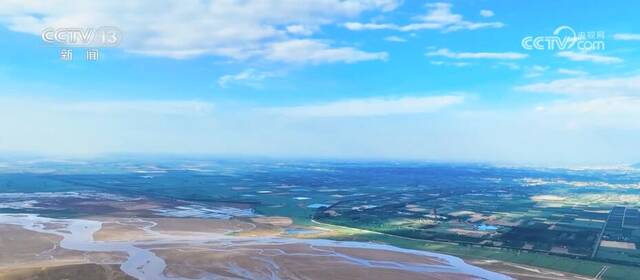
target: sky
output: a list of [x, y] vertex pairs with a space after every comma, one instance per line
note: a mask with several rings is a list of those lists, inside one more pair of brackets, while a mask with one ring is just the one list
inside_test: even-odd
[[[516, 1], [302, 0], [200, 0], [76, 1], [0, 0], [0, 153], [76, 157], [90, 157], [118, 153], [358, 159], [391, 159], [548, 165], [608, 165], [640, 162], [640, 17], [640, 1]], [[99, 32], [103, 26], [117, 30], [117, 44], [107, 44], [96, 35], [87, 45], [48, 41], [42, 32], [74, 29]], [[85, 58], [88, 50], [99, 52], [98, 60]], [[61, 57], [67, 49], [73, 52], [72, 60]]]

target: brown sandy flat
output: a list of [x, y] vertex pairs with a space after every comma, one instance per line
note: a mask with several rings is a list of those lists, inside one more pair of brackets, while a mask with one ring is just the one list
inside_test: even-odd
[[70, 280], [132, 280], [135, 279], [125, 274], [120, 270], [118, 265], [79, 264], [75, 264], [73, 265], [68, 265], [44, 267], [21, 268], [9, 269], [0, 269], [0, 279], [9, 280], [57, 280], [61, 279]]
[[42, 259], [45, 257], [39, 257], [38, 254], [55, 248], [62, 238], [55, 235], [39, 233], [37, 232], [25, 230], [21, 226], [0, 224], [0, 254], [0, 265], [5, 265], [15, 263], [22, 263], [31, 260], [38, 259]]
[[276, 226], [284, 227], [289, 226], [293, 223], [291, 219], [287, 217], [283, 217], [274, 216], [270, 217], [259, 217], [251, 218], [251, 221], [258, 223], [264, 224], [268, 224]]
[[[329, 252], [324, 253], [320, 251], [314, 251], [312, 247], [308, 244], [300, 243], [291, 243], [293, 244], [279, 245], [269, 245], [265, 244], [255, 245], [247, 245], [253, 248], [265, 250], [272, 250], [277, 249], [284, 250], [288, 253], [292, 253], [299, 254], [313, 252], [316, 254], [331, 254], [332, 250], [328, 250]], [[233, 243], [239, 245], [236, 247], [242, 247], [240, 243]]]
[[95, 240], [103, 241], [146, 240], [156, 238], [146, 233], [142, 228], [144, 226], [150, 226], [150, 221], [158, 223], [149, 229], [161, 234], [166, 234], [179, 236], [183, 236], [203, 234], [226, 234], [232, 232], [247, 231], [256, 229], [253, 224], [234, 219], [230, 220], [200, 219], [196, 218], [145, 218], [141, 221], [136, 219], [105, 217], [94, 217], [90, 219], [102, 221], [102, 228], [94, 234]]
[[[439, 260], [426, 257], [417, 257], [413, 255], [387, 251], [380, 251], [369, 249], [322, 247], [330, 252], [317, 251], [307, 244], [280, 244], [276, 245], [242, 245], [227, 247], [211, 246], [209, 250], [202, 248], [155, 249], [154, 253], [166, 260], [167, 266], [165, 272], [170, 276], [197, 278], [206, 276], [213, 277], [269, 278], [272, 273], [283, 279], [395, 279], [435, 279], [449, 279], [453, 280], [474, 278], [464, 274], [448, 273], [420, 273], [395, 269], [365, 267], [348, 261], [340, 257], [330, 255], [333, 250], [340, 253], [373, 261], [392, 261], [429, 264], [442, 264]], [[285, 255], [282, 251], [289, 254], [296, 253], [305, 255]]]
[[58, 246], [62, 238], [55, 235], [26, 230], [19, 226], [13, 225], [6, 225], [0, 224], [0, 269], [36, 266], [45, 265], [43, 266], [75, 264], [91, 262], [104, 263], [116, 263], [121, 262], [126, 259], [126, 255], [122, 253], [116, 253], [84, 252], [64, 249]]
[[154, 218], [146, 220], [151, 220], [157, 223], [157, 226], [150, 228], [155, 231], [171, 233], [188, 232], [210, 233], [223, 234], [233, 231], [241, 231], [253, 229], [254, 225], [233, 219], [229, 220], [204, 219], [190, 218]]
[[429, 280], [471, 280], [477, 278], [462, 274], [435, 272], [437, 273], [416, 273], [407, 271], [391, 269], [373, 268], [351, 265], [341, 262], [329, 259], [315, 259], [311, 257], [301, 258], [298, 256], [286, 256], [279, 257], [278, 264], [287, 268], [283, 278], [292, 279], [337, 279], [348, 280], [369, 279], [386, 280], [384, 279], [395, 280], [401, 279], [406, 280], [420, 279]]
[[[173, 243], [169, 240], [164, 245], [154, 244], [138, 245], [143, 248], [150, 248], [167, 263], [165, 273], [170, 276], [197, 278], [205, 277], [218, 278], [266, 279], [274, 275], [283, 279], [388, 279], [465, 280], [474, 278], [460, 273], [422, 273], [399, 269], [367, 266], [340, 256], [345, 255], [370, 261], [372, 265], [388, 262], [396, 262], [401, 264], [446, 265], [442, 259], [377, 249], [333, 247], [329, 245], [314, 246], [300, 242], [283, 244], [279, 242], [255, 244], [255, 239], [237, 239], [231, 243], [214, 241], [192, 245]], [[0, 279], [23, 279], [27, 280], [56, 279], [115, 279], [131, 279], [119, 269], [118, 263], [125, 261], [127, 255], [120, 253], [100, 253], [69, 250], [58, 247], [61, 237], [30, 231], [11, 225], [0, 225]], [[163, 234], [175, 235], [180, 238], [220, 235], [239, 231], [243, 234], [264, 234], [266, 238], [276, 236], [272, 233], [282, 231], [280, 225], [290, 222], [278, 217], [253, 221], [246, 219], [216, 220], [212, 219], [160, 218], [141, 219], [110, 217], [96, 217], [92, 218], [103, 222], [103, 228], [93, 235], [96, 240], [111, 241], [130, 240], [147, 240], [155, 237], [145, 232], [142, 227], [153, 225], [150, 221], [157, 223], [151, 230]], [[524, 273], [510, 266], [510, 273]], [[58, 227], [55, 223], [47, 226]]]
[[283, 231], [282, 227], [269, 223], [260, 223], [247, 219], [247, 223], [253, 228], [249, 229], [245, 229], [241, 231], [236, 232], [233, 234], [237, 236], [250, 237], [271, 237], [280, 235]]
[[480, 267], [506, 275], [510, 276], [516, 279], [525, 280], [589, 280], [593, 278], [583, 276], [575, 274], [534, 267], [523, 265], [491, 260], [473, 260], [467, 262], [473, 265]]
[[[358, 248], [334, 247], [332, 248], [334, 251], [340, 253], [360, 258], [365, 258], [370, 260], [379, 261], [394, 261], [407, 263], [411, 263], [435, 265], [447, 265], [447, 261], [432, 257], [409, 254], [404, 253], [385, 250], [364, 249]], [[320, 248], [331, 249], [330, 247], [315, 247]]]
[[116, 223], [108, 222], [103, 222], [101, 229], [94, 233], [94, 240], [101, 241], [115, 241], [138, 240], [143, 240], [147, 238], [144, 231], [137, 226], [133, 225], [125, 225]]

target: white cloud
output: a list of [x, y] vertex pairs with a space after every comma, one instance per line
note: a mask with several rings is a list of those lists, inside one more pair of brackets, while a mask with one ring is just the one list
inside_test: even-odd
[[58, 103], [54, 108], [55, 111], [89, 114], [100, 114], [107, 115], [118, 114], [143, 115], [147, 114], [156, 115], [178, 115], [183, 116], [209, 114], [213, 112], [214, 105], [212, 103], [199, 101], [98, 101], [94, 102], [76, 102]]
[[461, 62], [455, 61], [457, 62], [439, 61], [430, 61], [431, 64], [434, 65], [455, 66], [453, 67], [465, 67], [471, 65], [470, 63], [466, 62]]
[[480, 15], [483, 17], [492, 17], [496, 14], [491, 10], [490, 10], [482, 9], [484, 10], [480, 10]]
[[385, 41], [394, 42], [400, 42], [400, 43], [408, 41], [406, 39], [398, 36], [388, 36], [384, 38]]
[[269, 60], [286, 62], [291, 63], [323, 63], [342, 62], [351, 63], [370, 60], [386, 60], [389, 55], [385, 52], [365, 52], [354, 48], [348, 47], [331, 48], [328, 44], [319, 41], [307, 39], [301, 39], [299, 40], [292, 40], [275, 43], [269, 46], [265, 53], [264, 57]]
[[497, 65], [506, 67], [511, 70], [520, 70], [522, 68], [519, 64], [512, 62], [498, 62]]
[[548, 66], [534, 65], [533, 66], [525, 68], [525, 75], [524, 73], [525, 78], [533, 78], [541, 76], [550, 68]]
[[591, 78], [575, 78], [561, 79], [543, 83], [535, 83], [516, 87], [516, 90], [530, 92], [553, 93], [557, 94], [580, 95], [599, 95], [603, 96], [620, 95], [640, 95], [640, 75], [635, 76], [610, 78], [601, 79]]
[[588, 127], [601, 127], [631, 129], [640, 129], [640, 98], [636, 96], [607, 96], [590, 99], [564, 100], [536, 108], [536, 112], [558, 119], [562, 119], [573, 129]]
[[388, 24], [366, 23], [352, 22], [348, 22], [343, 25], [347, 28], [347, 29], [355, 31], [366, 30], [375, 30], [392, 29], [396, 29], [399, 27], [393, 24]]
[[314, 27], [307, 26], [298, 24], [294, 25], [290, 25], [286, 27], [287, 32], [297, 35], [309, 36], [313, 34], [316, 28]]
[[[403, 25], [388, 23], [371, 23], [349, 22], [345, 24], [346, 28], [353, 31], [370, 30], [379, 30], [384, 29], [408, 32], [427, 29], [436, 30], [440, 30], [447, 32], [462, 30], [474, 30], [484, 28], [501, 28], [505, 25], [501, 22], [475, 22], [464, 20], [463, 15], [452, 13], [451, 9], [452, 5], [448, 3], [443, 3], [439, 2], [426, 4], [427, 10], [427, 14], [414, 17], [415, 21], [409, 24]], [[484, 10], [486, 15], [487, 10]]]
[[[610, 97], [604, 97], [584, 100], [570, 101], [560, 101], [548, 106], [540, 107], [536, 110], [541, 111], [560, 113], [583, 114], [598, 114], [602, 115], [625, 114], [633, 113], [635, 115], [640, 115], [640, 98], [627, 96], [612, 96]], [[640, 123], [640, 118], [635, 122]]]
[[378, 98], [356, 99], [332, 102], [324, 104], [277, 108], [271, 111], [277, 114], [293, 117], [356, 117], [383, 116], [403, 114], [415, 114], [432, 112], [454, 105], [462, 103], [465, 97], [453, 95], [446, 95], [444, 96], [414, 97], [388, 98]]
[[563, 52], [558, 52], [557, 56], [561, 57], [566, 58], [573, 61], [587, 61], [595, 63], [606, 64], [611, 64], [620, 63], [624, 61], [620, 58], [611, 56], [598, 55], [596, 54], [582, 53], [567, 51], [561, 51]]
[[455, 59], [487, 59], [510, 60], [514, 60], [523, 59], [529, 56], [526, 54], [514, 52], [462, 52], [456, 53], [444, 48], [440, 49], [426, 53], [427, 56], [434, 57], [445, 57]]
[[175, 0], [161, 1], [149, 0], [129, 1], [126, 5], [108, 0], [83, 1], [69, 5], [67, 1], [59, 0], [45, 1], [27, 0], [23, 1], [0, 1], [0, 23], [13, 31], [30, 33], [39, 36], [44, 27], [87, 27], [114, 26], [122, 29], [124, 39], [120, 47], [134, 53], [175, 58], [186, 58], [204, 55], [212, 55], [242, 59], [259, 56], [270, 44], [291, 40], [290, 35], [311, 35], [314, 28], [344, 20], [356, 18], [365, 11], [391, 11], [400, 4], [399, 0], [261, 0], [235, 1], [222, 0], [188, 1]]
[[[592, 131], [596, 134], [609, 135], [611, 129], [621, 129], [625, 131], [640, 129], [640, 80], [640, 76], [631, 76], [627, 77], [601, 78], [587, 77], [561, 79], [543, 83], [537, 83], [516, 87], [519, 91], [543, 93], [550, 93], [566, 95], [565, 98], [545, 104], [538, 105], [533, 112], [536, 118], [559, 124], [562, 129], [580, 132]], [[587, 135], [586, 138], [594, 137], [594, 135]]]
[[248, 69], [236, 74], [230, 74], [221, 76], [218, 80], [219, 86], [224, 88], [236, 84], [241, 85], [245, 85], [251, 87], [257, 88], [261, 86], [263, 81], [266, 79], [274, 76], [274, 74], [270, 72], [260, 72], [253, 69]]
[[618, 34], [614, 34], [613, 37], [615, 40], [630, 41], [640, 41], [640, 34], [636, 33], [616, 33]]
[[576, 76], [583, 76], [588, 74], [587, 72], [579, 70], [569, 69], [564, 68], [560, 68], [556, 71], [560, 74]]

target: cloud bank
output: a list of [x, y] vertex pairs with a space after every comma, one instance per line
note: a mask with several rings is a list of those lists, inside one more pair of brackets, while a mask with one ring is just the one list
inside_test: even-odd
[[[124, 38], [121, 47], [130, 52], [147, 55], [168, 57], [179, 59], [205, 55], [212, 55], [236, 59], [242, 59], [268, 57], [273, 60], [303, 62], [305, 57], [292, 57], [282, 54], [274, 55], [273, 52], [284, 45], [291, 46], [300, 45], [299, 36], [309, 36], [321, 26], [356, 17], [367, 11], [387, 12], [393, 10], [400, 4], [399, 0], [257, 0], [240, 1], [220, 0], [192, 1], [173, 0], [165, 1], [144, 0], [125, 3], [106, 0], [83, 1], [70, 5], [63, 0], [41, 1], [34, 0], [18, 1], [0, 1], [0, 24], [6, 25], [11, 31], [24, 32], [39, 36], [42, 30], [47, 27], [72, 28], [112, 26], [122, 29]], [[359, 60], [379, 59], [379, 54], [341, 47], [335, 48], [316, 39], [307, 39], [306, 44], [315, 46], [318, 53], [311, 58], [313, 63], [343, 61], [347, 56], [343, 53], [350, 52], [357, 55]], [[333, 56], [326, 54], [336, 52], [342, 54]]]
[[[347, 29], [354, 31], [371, 30], [393, 30], [405, 32], [410, 32], [422, 30], [440, 30], [444, 32], [450, 32], [462, 30], [474, 30], [486, 28], [500, 28], [504, 27], [504, 23], [500, 22], [476, 22], [465, 20], [463, 16], [452, 12], [452, 4], [448, 3], [439, 2], [435, 3], [429, 3], [424, 6], [427, 8], [426, 14], [414, 17], [414, 22], [404, 25], [400, 25], [392, 23], [374, 23], [349, 22], [344, 25]], [[480, 13], [482, 17], [491, 17], [494, 15], [492, 11], [486, 10], [481, 10]]]
[[303, 117], [358, 117], [381, 116], [427, 113], [432, 112], [454, 105], [462, 103], [465, 97], [453, 95], [447, 95], [445, 96], [411, 97], [391, 98], [378, 98], [356, 99], [342, 101], [338, 101], [324, 104], [277, 108], [270, 111], [286, 116]]

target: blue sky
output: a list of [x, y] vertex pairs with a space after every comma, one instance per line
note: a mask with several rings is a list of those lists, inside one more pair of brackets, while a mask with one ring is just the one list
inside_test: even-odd
[[[71, 6], [59, 1], [6, 1], [0, 4], [0, 106], [1, 152], [72, 156], [91, 156], [113, 153], [156, 153], [341, 158], [380, 158], [537, 164], [544, 165], [615, 164], [640, 162], [640, 81], [638, 48], [640, 41], [639, 3], [628, 1], [531, 1], [527, 4], [511, 1], [468, 1], [328, 0], [266, 1], [132, 1], [126, 5], [104, 1], [80, 2]], [[93, 28], [112, 25], [122, 31], [122, 41], [116, 48], [100, 47], [99, 61], [84, 60], [85, 47], [73, 47], [73, 61], [60, 60], [62, 46], [45, 43], [41, 37], [44, 28]], [[524, 37], [552, 36], [559, 26], [568, 26], [577, 33], [599, 35], [585, 40], [603, 42], [604, 49], [578, 48], [527, 50], [521, 45]], [[567, 38], [566, 29], [559, 39]]]

